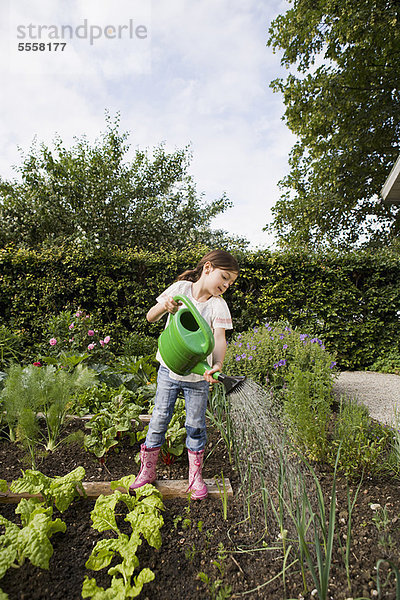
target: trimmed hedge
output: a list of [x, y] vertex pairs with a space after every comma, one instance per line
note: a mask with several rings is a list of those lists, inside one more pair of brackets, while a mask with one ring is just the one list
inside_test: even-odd
[[[337, 354], [338, 364], [343, 368], [364, 368], [393, 348], [400, 348], [400, 255], [387, 251], [319, 254], [294, 250], [283, 252], [258, 251], [239, 254], [241, 274], [234, 286], [225, 295], [233, 316], [236, 331], [242, 331], [266, 321], [286, 320], [292, 325], [323, 339], [328, 350]], [[196, 247], [181, 254], [161, 251], [156, 254], [132, 249], [109, 251], [63, 248], [36, 251], [9, 247], [0, 250], [0, 322], [22, 333], [32, 345], [42, 342], [44, 326], [48, 317], [66, 309], [84, 308], [93, 315], [96, 321], [112, 330], [114, 339], [122, 343], [128, 331], [157, 337], [165, 322], [149, 325], [144, 316], [158, 294], [185, 269], [194, 265], [208, 249]]]

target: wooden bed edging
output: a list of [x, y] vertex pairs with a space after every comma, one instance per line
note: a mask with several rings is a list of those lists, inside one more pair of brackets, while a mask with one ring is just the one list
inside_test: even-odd
[[[187, 494], [188, 480], [156, 480], [154, 484], [157, 489], [161, 492], [163, 498], [186, 498]], [[97, 499], [101, 494], [108, 495], [113, 493], [110, 487], [110, 482], [99, 481], [101, 482], [83, 482], [83, 487], [86, 493], [87, 499]], [[40, 497], [40, 495], [28, 494], [17, 494], [10, 491], [5, 493], [0, 493], [0, 503], [8, 504], [17, 503], [23, 498], [27, 498]], [[220, 493], [214, 479], [205, 479], [208, 489], [210, 498], [218, 498]], [[229, 498], [233, 496], [233, 491], [229, 479], [225, 479], [226, 496]], [[222, 491], [222, 482], [219, 481], [220, 487]], [[123, 492], [124, 488], [117, 488]]]

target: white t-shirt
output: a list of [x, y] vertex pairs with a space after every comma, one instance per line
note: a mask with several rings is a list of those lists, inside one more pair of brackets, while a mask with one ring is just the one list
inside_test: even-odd
[[[219, 296], [213, 296], [206, 301], [200, 302], [195, 299], [192, 294], [192, 281], [181, 280], [175, 282], [170, 286], [156, 298], [157, 302], [163, 302], [168, 296], [183, 295], [189, 298], [202, 316], [210, 326], [213, 334], [216, 328], [233, 329], [231, 315], [227, 304], [223, 298]], [[181, 376], [170, 371], [170, 375], [171, 379], [194, 382], [203, 380], [202, 376], [193, 373], [185, 376]], [[156, 357], [160, 364], [166, 367], [162, 359], [160, 352], [158, 351]], [[212, 354], [206, 358], [211, 367], [213, 365]], [[167, 326], [170, 318], [168, 313]], [[186, 305], [182, 305], [181, 309]]]

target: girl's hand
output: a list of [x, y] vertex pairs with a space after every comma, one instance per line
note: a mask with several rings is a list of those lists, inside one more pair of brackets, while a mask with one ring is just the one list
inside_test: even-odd
[[220, 362], [216, 362], [210, 370], [205, 371], [204, 376], [203, 376], [205, 380], [212, 384], [216, 383], [218, 381], [211, 375], [216, 372], [220, 372], [222, 368], [222, 366]]
[[179, 307], [181, 304], [181, 302], [177, 302], [173, 299], [172, 295], [165, 300], [165, 311], [174, 314], [178, 311]]

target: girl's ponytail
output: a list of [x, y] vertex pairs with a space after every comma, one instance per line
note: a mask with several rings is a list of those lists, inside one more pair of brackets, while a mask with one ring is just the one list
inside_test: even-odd
[[184, 280], [195, 282], [200, 279], [205, 263], [210, 262], [214, 268], [218, 268], [239, 274], [239, 266], [237, 260], [229, 253], [223, 250], [213, 250], [203, 257], [198, 263], [195, 269], [185, 271], [177, 277], [177, 281]]
[[185, 280], [193, 282], [197, 282], [201, 275], [203, 267], [203, 265], [199, 266], [196, 266], [196, 268], [191, 270], [187, 270], [177, 277], [177, 280]]

